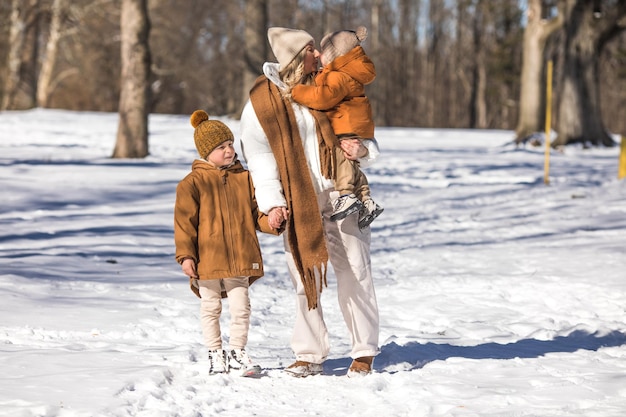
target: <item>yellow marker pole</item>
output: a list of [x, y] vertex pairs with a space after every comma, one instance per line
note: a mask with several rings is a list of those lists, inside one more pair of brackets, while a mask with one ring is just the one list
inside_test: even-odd
[[545, 147], [544, 170], [544, 183], [549, 185], [550, 152], [551, 146], [550, 140], [551, 134], [551, 112], [552, 90], [552, 73], [553, 63], [551, 59], [548, 63], [547, 71], [546, 90], [546, 107], [545, 130]]
[[626, 136], [621, 136], [621, 149], [619, 163], [618, 175], [618, 179], [622, 179], [626, 177]]

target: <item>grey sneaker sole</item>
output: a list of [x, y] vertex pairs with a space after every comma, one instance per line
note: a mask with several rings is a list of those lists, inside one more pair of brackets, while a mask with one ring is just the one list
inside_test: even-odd
[[358, 224], [360, 229], [363, 229], [370, 225], [384, 210], [383, 208], [380, 208], [365, 216], [361, 219], [359, 220]]
[[242, 377], [249, 377], [253, 378], [258, 377], [262, 375], [262, 368], [258, 365], [254, 365], [242, 371], [241, 374]]
[[207, 374], [211, 375], [228, 374], [228, 371], [224, 370], [225, 371], [209, 371], [209, 373]]
[[330, 218], [331, 221], [337, 221], [345, 218], [351, 214], [355, 213], [361, 209], [362, 205], [363, 204], [358, 201], [354, 202], [350, 207], [343, 211], [332, 215]]

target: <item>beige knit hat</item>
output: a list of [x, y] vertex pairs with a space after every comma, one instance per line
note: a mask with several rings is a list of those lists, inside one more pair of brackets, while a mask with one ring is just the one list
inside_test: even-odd
[[209, 115], [203, 110], [195, 110], [190, 118], [191, 125], [194, 127], [194, 139], [197, 150], [201, 158], [206, 159], [213, 150], [222, 143], [228, 140], [234, 141], [234, 136], [231, 130], [223, 123], [217, 120], [209, 120]]
[[363, 26], [359, 26], [355, 31], [351, 30], [343, 30], [327, 34], [320, 43], [321, 53], [324, 57], [324, 60], [328, 63], [332, 62], [334, 59], [347, 53], [354, 48], [367, 38], [367, 28]]
[[309, 43], [314, 42], [314, 38], [310, 34], [303, 30], [292, 29], [280, 27], [273, 27], [268, 29], [267, 35], [272, 50], [279, 63], [279, 70], [281, 71], [287, 67], [293, 60]]

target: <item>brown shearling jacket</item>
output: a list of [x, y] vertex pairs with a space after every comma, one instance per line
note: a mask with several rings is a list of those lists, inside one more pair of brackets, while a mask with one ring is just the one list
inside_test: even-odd
[[[176, 251], [176, 260], [180, 264], [187, 258], [195, 259], [199, 280], [247, 276], [251, 283], [264, 275], [262, 258], [256, 230], [277, 235], [281, 233], [269, 227], [267, 216], [258, 211], [251, 176], [238, 160], [227, 168], [217, 168], [203, 160], [195, 160], [192, 165], [192, 170], [177, 186], [174, 213], [174, 235]], [[191, 289], [199, 296], [193, 279], [191, 279]]]

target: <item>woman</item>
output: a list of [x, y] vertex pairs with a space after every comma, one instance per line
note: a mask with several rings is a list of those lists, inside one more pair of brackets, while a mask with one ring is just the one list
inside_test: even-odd
[[[264, 74], [258, 78], [242, 114], [241, 149], [254, 183], [259, 210], [266, 213], [271, 227], [279, 228], [285, 221], [286, 229], [284, 236], [288, 267], [297, 297], [295, 324], [291, 344], [297, 361], [284, 370], [293, 376], [304, 377], [321, 373], [329, 351], [328, 333], [323, 318], [320, 296], [322, 289], [326, 284], [326, 270], [329, 259], [337, 278], [338, 301], [345, 321], [351, 335], [353, 361], [348, 372], [349, 376], [371, 373], [373, 359], [378, 353], [379, 316], [371, 272], [370, 255], [370, 229], [359, 229], [356, 216], [349, 216], [337, 222], [329, 221], [334, 207], [330, 204], [335, 163], [333, 150], [336, 140], [329, 122], [322, 112], [312, 110], [291, 101], [290, 90], [299, 83], [310, 84], [318, 67], [319, 52], [315, 49], [313, 37], [305, 31], [276, 27], [268, 29], [268, 40], [278, 63], [265, 63], [263, 67]], [[360, 161], [362, 165], [379, 156], [376, 141], [345, 140], [340, 143], [346, 158]]]

